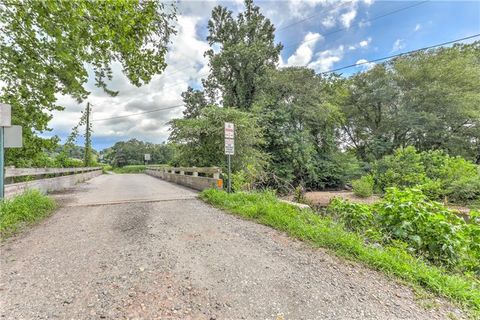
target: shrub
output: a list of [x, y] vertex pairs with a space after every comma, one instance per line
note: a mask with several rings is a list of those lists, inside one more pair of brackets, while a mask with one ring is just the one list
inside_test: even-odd
[[375, 222], [371, 209], [368, 205], [354, 203], [346, 201], [339, 197], [333, 198], [327, 208], [327, 213], [344, 224], [346, 228], [352, 231], [356, 231], [362, 233], [366, 232], [368, 229], [372, 228]]
[[410, 146], [406, 148], [400, 148], [396, 150], [393, 155], [389, 155], [376, 162], [373, 167], [373, 172], [375, 179], [376, 187], [380, 190], [384, 191], [389, 187], [410, 187], [424, 183], [426, 178], [425, 169], [421, 161], [422, 159], [421, 155], [418, 153], [414, 147]]
[[[279, 202], [271, 192], [246, 193], [242, 192], [228, 194], [222, 191], [211, 189], [202, 192], [200, 196], [204, 200], [216, 206], [248, 219], [253, 219], [258, 222], [286, 232], [291, 236], [311, 243], [317, 246], [325, 247], [335, 251], [338, 255], [363, 262], [372, 267], [397, 276], [412, 284], [421, 285], [437, 293], [469, 306], [476, 313], [480, 312], [480, 293], [477, 282], [469, 276], [456, 275], [448, 274], [445, 269], [433, 266], [413, 256], [406, 249], [408, 245], [400, 241], [391, 240], [387, 246], [374, 246], [365, 244], [364, 237], [354, 232], [348, 232], [338, 223], [327, 217], [323, 217], [309, 210], [302, 210], [290, 205]], [[350, 208], [352, 212], [349, 216], [369, 226], [371, 210], [366, 210], [370, 206], [345, 204], [343, 200], [337, 199], [329, 209], [341, 213], [346, 208]], [[379, 234], [374, 228], [366, 231], [364, 235]], [[355, 214], [358, 208], [365, 211], [359, 215]], [[352, 220], [351, 227], [356, 227]]]
[[357, 196], [364, 198], [369, 197], [373, 194], [374, 182], [373, 176], [369, 175], [365, 176], [364, 176], [359, 179], [352, 181], [352, 185], [354, 194]]
[[480, 198], [480, 170], [478, 166], [460, 157], [451, 157], [441, 151], [425, 151], [420, 153], [416, 151], [414, 147], [403, 148], [397, 149], [393, 155], [387, 156], [376, 162], [373, 166], [372, 173], [374, 177], [375, 189], [380, 192], [384, 192], [388, 187], [414, 187], [420, 190], [432, 200], [442, 200], [445, 198], [454, 203], [465, 203], [478, 201]]
[[353, 204], [346, 200], [338, 199], [333, 200], [327, 209], [328, 213], [341, 222], [349, 229], [360, 233], [364, 235], [371, 234], [381, 235], [379, 240], [385, 244], [392, 244], [396, 240], [406, 244], [409, 251], [434, 263], [461, 272], [472, 272], [479, 275], [480, 239], [479, 224], [474, 221], [469, 224], [457, 216], [454, 212], [437, 202], [430, 201], [420, 190], [414, 189], [400, 190], [396, 188], [389, 188], [383, 200], [373, 205], [367, 205]]
[[382, 201], [374, 206], [374, 210], [384, 234], [389, 237], [403, 241], [409, 244], [409, 248], [416, 253], [425, 257], [429, 260], [443, 265], [452, 266], [458, 264], [467, 248], [467, 241], [463, 237], [461, 230], [467, 224], [460, 218], [440, 203], [429, 201], [425, 195], [419, 190], [415, 189], [400, 190], [395, 188], [390, 188]]
[[473, 176], [471, 177], [465, 177], [458, 180], [452, 181], [450, 185], [446, 187], [446, 194], [451, 202], [466, 204], [470, 202], [477, 201], [480, 197], [480, 176]]
[[50, 198], [42, 194], [36, 190], [31, 190], [12, 199], [6, 200], [0, 203], [0, 234], [2, 238], [6, 237], [15, 232], [24, 224], [29, 224], [33, 223], [52, 212], [55, 207], [55, 202]]

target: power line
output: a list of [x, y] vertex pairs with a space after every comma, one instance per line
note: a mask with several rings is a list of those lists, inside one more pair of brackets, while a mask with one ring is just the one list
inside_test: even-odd
[[[445, 42], [405, 52], [397, 54], [379, 58], [369, 61], [345, 66], [325, 71], [319, 74], [326, 74], [331, 73], [353, 67], [356, 67], [365, 64], [391, 59], [396, 57], [413, 53], [430, 49], [447, 45], [475, 38], [480, 36], [480, 33], [474, 35]], [[175, 108], [184, 107], [183, 103], [182, 105], [177, 105], [163, 108], [155, 109], [149, 111], [137, 113], [121, 116], [91, 120], [92, 121], [101, 121], [115, 119], [120, 118], [124, 118], [138, 115], [152, 113]]]
[[[431, 1], [432, 0], [428, 0], [424, 1], [418, 2], [408, 6], [402, 7], [386, 13], [380, 15], [364, 21], [366, 23], [370, 22], [389, 16], [405, 10], [406, 10], [422, 5]], [[307, 40], [303, 40], [299, 42], [293, 43], [289, 45], [283, 47], [284, 49], [287, 48], [294, 46], [299, 46], [307, 42], [311, 42], [330, 35], [352, 29], [349, 27], [343, 27], [345, 28], [340, 28], [324, 34], [319, 34], [319, 36]]]
[[[431, 1], [432, 0], [427, 0], [419, 2], [407, 6], [396, 9], [374, 17], [365, 21], [365, 23], [370, 22], [392, 15], [402, 11], [406, 10], [422, 5]], [[304, 43], [316, 40], [322, 37], [328, 36], [337, 33], [347, 30], [351, 30], [353, 28], [340, 28], [316, 37], [287, 45], [283, 47], [283, 49], [288, 48], [294, 46], [299, 46]], [[185, 81], [181, 81], [165, 87], [163, 89], [177, 86], [185, 83]], [[168, 75], [170, 76], [188, 68], [178, 69], [174, 72]], [[209, 72], [206, 73], [198, 74], [197, 77], [202, 77], [209, 74]], [[284, 27], [285, 29], [295, 24], [291, 24]], [[162, 80], [168, 79], [168, 77], [162, 78]], [[311, 15], [308, 19], [316, 15]], [[303, 22], [302, 20], [298, 23]]]
[[479, 34], [477, 34], [462, 38], [445, 42], [438, 44], [425, 47], [422, 48], [409, 51], [376, 59], [364, 62], [349, 65], [337, 68], [322, 72], [319, 73], [323, 74], [330, 73], [345, 69], [362, 65], [380, 61], [391, 59], [396, 57], [413, 53], [426, 50], [451, 44], [458, 42], [475, 38], [480, 36], [480, 32]]
[[181, 104], [183, 105], [178, 105], [167, 107], [149, 110], [149, 111], [142, 112], [131, 114], [120, 116], [111, 117], [98, 119], [91, 120], [92, 122], [95, 121], [101, 121], [110, 120], [114, 119], [125, 118], [138, 115], [152, 113], [175, 108], [183, 107], [185, 105]]
[[[280, 31], [284, 30], [301, 23], [311, 19], [321, 14], [325, 14], [325, 12], [320, 12], [318, 13], [310, 16], [292, 23], [281, 27], [278, 29], [276, 29], [276, 31]], [[334, 8], [329, 8], [329, 12], [331, 12], [340, 8], [343, 6], [350, 5], [354, 3], [355, 2], [351, 1], [349, 2], [345, 2], [339, 3], [341, 4], [333, 7]], [[187, 69], [191, 67], [190, 66], [186, 66], [184, 67], [176, 70], [167, 76], [171, 76], [178, 73], [179, 72]], [[186, 57], [186, 55], [182, 54], [184, 57]]]
[[[324, 12], [320, 12], [315, 14], [314, 14], [305, 18], [292, 23], [284, 26], [280, 26], [280, 28], [275, 31], [281, 31], [311, 19], [319, 15], [324, 14], [326, 13]], [[342, 2], [338, 5], [331, 8], [329, 8], [329, 12], [333, 12], [333, 11], [338, 9], [342, 7], [342, 6], [351, 5], [355, 3], [352, 1], [349, 2]]]

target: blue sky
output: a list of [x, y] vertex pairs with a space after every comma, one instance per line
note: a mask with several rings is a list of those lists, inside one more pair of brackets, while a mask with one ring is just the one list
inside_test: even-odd
[[[364, 0], [344, 1], [310, 0], [306, 1], [267, 1], [255, 2], [261, 7], [262, 11], [277, 27], [276, 40], [284, 44], [279, 67], [297, 65], [310, 67], [319, 72], [395, 54], [480, 33], [480, 1], [428, 1], [424, 3], [409, 1], [384, 1]], [[178, 33], [173, 39], [167, 58], [168, 66], [163, 75], [155, 76], [149, 85], [138, 88], [131, 86], [121, 72], [121, 66], [113, 64], [114, 78], [110, 83], [110, 87], [121, 92], [116, 98], [109, 97], [90, 82], [86, 86], [92, 93], [88, 100], [93, 104], [94, 133], [93, 145], [98, 151], [118, 141], [133, 138], [154, 142], [162, 142], [168, 138], [168, 121], [181, 116], [182, 108], [131, 116], [128, 115], [181, 104], [181, 93], [190, 85], [198, 87], [203, 76], [208, 73], [208, 64], [202, 53], [209, 47], [206, 41], [208, 19], [212, 8], [220, 3], [236, 13], [243, 8], [242, 1], [217, 2], [213, 1], [180, 1], [178, 5], [179, 13], [177, 25]], [[79, 105], [70, 97], [59, 96], [60, 103], [66, 107], [65, 111], [55, 113], [50, 126], [54, 130], [47, 135], [58, 135], [64, 139], [76, 123], [85, 104]], [[341, 71], [345, 76], [369, 68], [368, 64]], [[381, 18], [374, 18], [416, 4], [416, 6]], [[124, 118], [100, 120], [119, 116], [128, 116]]]

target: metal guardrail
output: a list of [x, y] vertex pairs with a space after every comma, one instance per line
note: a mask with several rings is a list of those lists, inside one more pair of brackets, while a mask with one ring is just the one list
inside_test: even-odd
[[5, 173], [5, 178], [21, 177], [32, 176], [30, 177], [49, 175], [59, 175], [72, 174], [83, 173], [92, 171], [101, 170], [101, 167], [75, 167], [71, 168], [6, 168]]

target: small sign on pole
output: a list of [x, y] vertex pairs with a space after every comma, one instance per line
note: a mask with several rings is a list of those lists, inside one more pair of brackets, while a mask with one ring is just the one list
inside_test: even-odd
[[11, 106], [7, 104], [0, 103], [0, 127], [10, 127], [11, 125]]
[[225, 140], [225, 154], [228, 155], [228, 191], [230, 194], [231, 190], [231, 155], [234, 155], [235, 148], [234, 147], [234, 124], [229, 122], [225, 122], [224, 132]]
[[4, 200], [4, 158], [5, 136], [5, 132], [11, 125], [11, 106], [7, 104], [0, 103], [0, 200]]
[[17, 125], [12, 125], [14, 126], [4, 128], [4, 148], [22, 148], [22, 127]]
[[151, 155], [149, 154], [144, 154], [144, 160], [146, 161], [150, 161], [151, 159]]

